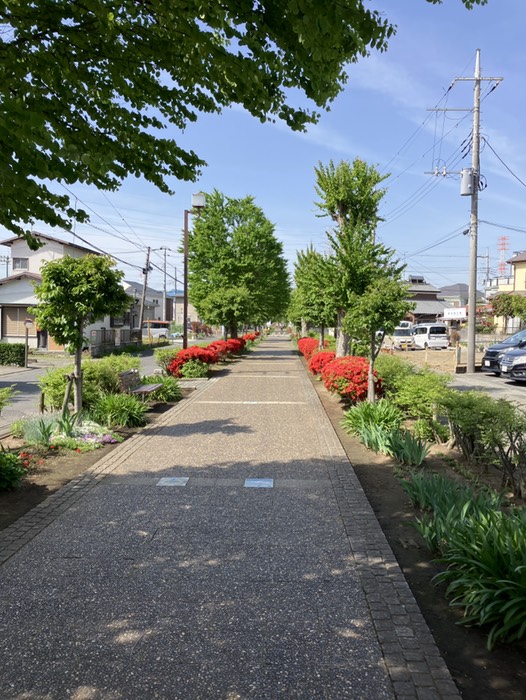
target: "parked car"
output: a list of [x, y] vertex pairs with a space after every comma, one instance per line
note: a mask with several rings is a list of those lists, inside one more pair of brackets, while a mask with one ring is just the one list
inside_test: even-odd
[[448, 330], [446, 324], [432, 323], [427, 324], [419, 324], [414, 327], [412, 332], [415, 340], [415, 345], [422, 348], [428, 348], [445, 349], [449, 347], [449, 343]]
[[497, 376], [501, 375], [500, 361], [504, 354], [517, 348], [526, 347], [526, 329], [516, 333], [499, 343], [489, 346], [486, 350], [482, 359], [482, 363], [481, 367], [482, 371], [492, 372]]
[[397, 350], [405, 350], [409, 349], [413, 350], [415, 347], [415, 341], [411, 328], [398, 327], [394, 329], [393, 333], [385, 336], [384, 341], [384, 345], [385, 347]]
[[518, 348], [504, 352], [500, 357], [499, 364], [501, 375], [518, 382], [526, 381], [526, 347], [522, 348]]

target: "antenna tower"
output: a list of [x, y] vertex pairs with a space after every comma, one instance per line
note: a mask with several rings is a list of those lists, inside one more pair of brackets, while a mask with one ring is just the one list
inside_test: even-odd
[[498, 240], [499, 260], [498, 269], [498, 273], [499, 277], [504, 277], [506, 273], [507, 266], [506, 261], [507, 256], [507, 252], [509, 249], [509, 236], [500, 236]]

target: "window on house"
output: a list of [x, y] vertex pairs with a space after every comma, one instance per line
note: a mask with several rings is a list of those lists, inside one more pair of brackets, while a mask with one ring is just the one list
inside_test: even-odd
[[29, 259], [27, 258], [13, 258], [13, 268], [12, 266], [13, 271], [16, 270], [27, 270], [29, 266]]

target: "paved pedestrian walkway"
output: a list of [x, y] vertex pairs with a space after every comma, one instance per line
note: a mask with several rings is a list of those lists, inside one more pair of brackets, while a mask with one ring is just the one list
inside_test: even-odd
[[459, 696], [413, 597], [304, 370], [288, 339], [270, 336], [254, 351], [202, 386], [154, 424], [121, 445], [89, 472], [75, 480], [0, 535], [0, 699], [5, 700], [226, 700], [453, 699]]

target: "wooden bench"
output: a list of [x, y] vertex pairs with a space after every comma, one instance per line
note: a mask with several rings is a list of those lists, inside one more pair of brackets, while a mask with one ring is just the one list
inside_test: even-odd
[[122, 391], [129, 394], [142, 396], [141, 397], [144, 402], [147, 396], [163, 386], [163, 383], [151, 384], [141, 384], [140, 374], [139, 374], [138, 370], [132, 369], [133, 370], [124, 371], [119, 373], [119, 381]]

